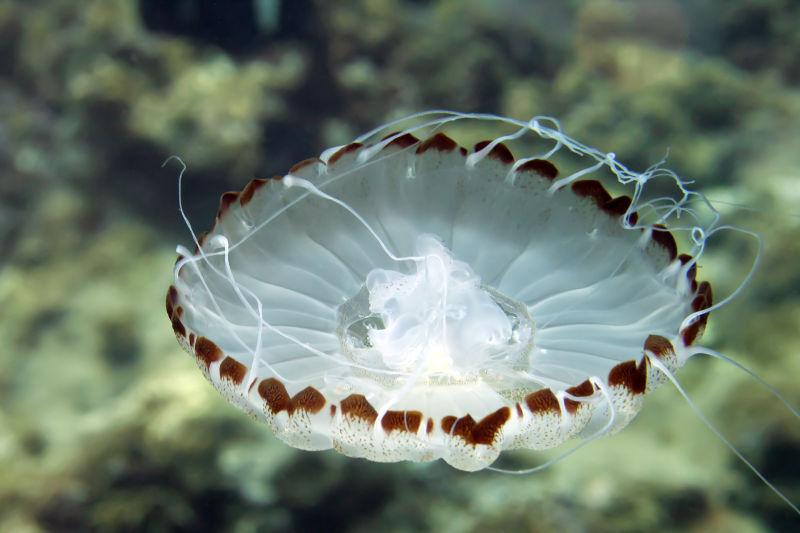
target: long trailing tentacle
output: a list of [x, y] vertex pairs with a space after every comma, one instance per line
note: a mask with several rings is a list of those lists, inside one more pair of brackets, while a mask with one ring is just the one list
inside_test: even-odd
[[671, 371], [653, 353], [644, 352], [650, 363], [669, 379], [690, 407], [695, 414], [718, 439], [745, 465], [773, 492], [791, 508], [796, 513], [800, 516], [800, 508], [796, 505], [781, 491], [762, 474], [722, 433], [707, 417], [691, 398]]

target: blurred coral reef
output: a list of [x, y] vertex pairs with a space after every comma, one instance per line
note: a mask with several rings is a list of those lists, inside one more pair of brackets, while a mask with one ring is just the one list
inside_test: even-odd
[[[316, 531], [671, 531], [789, 531], [798, 519], [707, 430], [673, 389], [658, 390], [630, 428], [537, 475], [464, 474], [440, 464], [379, 464], [290, 449], [218, 397], [175, 342], [162, 308], [176, 243], [189, 240], [176, 209], [177, 164], [160, 165], [173, 154], [188, 163], [184, 202], [200, 229], [210, 223], [219, 194], [257, 177], [267, 177], [388, 119], [429, 108], [492, 112], [524, 119], [539, 113], [558, 117], [569, 134], [641, 170], [661, 159], [713, 199], [728, 221], [762, 233], [766, 252], [754, 282], [732, 306], [713, 315], [704, 341], [750, 367], [800, 405], [800, 158], [800, 4], [791, 0], [544, 1], [498, 0], [231, 0], [227, 2], [128, 0], [0, 0], [0, 381], [0, 531]], [[715, 360], [696, 360], [679, 375], [702, 409], [793, 502], [800, 502], [800, 423], [750, 378]], [[721, 296], [733, 290], [749, 269], [755, 244], [739, 234], [720, 233], [703, 264]], [[517, 453], [503, 459], [504, 465], [527, 467], [549, 456]]]

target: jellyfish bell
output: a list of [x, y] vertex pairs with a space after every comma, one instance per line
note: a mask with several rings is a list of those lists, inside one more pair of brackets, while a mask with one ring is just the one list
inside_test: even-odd
[[[644, 396], [665, 382], [693, 355], [710, 312], [733, 297], [714, 304], [710, 283], [695, 278], [706, 239], [721, 227], [716, 216], [703, 225], [688, 204], [695, 197], [674, 174], [658, 166], [635, 173], [608, 155], [567, 137], [552, 119], [513, 120], [489, 115], [427, 112], [377, 128], [352, 142], [296, 164], [285, 176], [251, 181], [241, 192], [223, 194], [213, 229], [196, 239], [194, 252], [180, 246], [166, 305], [178, 342], [193, 356], [207, 379], [232, 403], [268, 425], [278, 439], [303, 450], [334, 449], [346, 455], [377, 461], [432, 461], [440, 458], [458, 469], [472, 471], [490, 467], [504, 450], [554, 448], [575, 437], [585, 442], [623, 429], [641, 410]], [[490, 121], [511, 127], [509, 132], [466, 150], [445, 131], [468, 122]], [[529, 138], [544, 144], [541, 152], [516, 159], [508, 146]], [[658, 179], [671, 181], [678, 195], [657, 197], [646, 195], [648, 182]], [[690, 249], [681, 254], [669, 223], [681, 216]], [[596, 177], [604, 171], [616, 187], [627, 186], [631, 195], [612, 196]], [[578, 161], [573, 172], [561, 174], [554, 161], [562, 156]]]

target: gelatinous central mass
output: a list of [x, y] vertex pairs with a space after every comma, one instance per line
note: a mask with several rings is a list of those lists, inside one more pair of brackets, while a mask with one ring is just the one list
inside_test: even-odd
[[435, 235], [423, 234], [416, 239], [416, 256], [409, 260], [413, 266], [410, 273], [378, 268], [368, 272], [364, 289], [340, 308], [340, 328], [345, 334], [342, 340], [345, 349], [355, 360], [365, 362], [382, 362], [385, 368], [410, 372], [420, 371], [423, 376], [438, 375], [463, 379], [483, 368], [514, 359], [532, 340], [533, 324], [523, 306], [482, 285], [480, 277], [465, 262], [457, 260]]

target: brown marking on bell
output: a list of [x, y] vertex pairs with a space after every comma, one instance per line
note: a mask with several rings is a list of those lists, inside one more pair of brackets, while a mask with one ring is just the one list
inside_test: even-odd
[[705, 328], [707, 321], [707, 315], [703, 315], [697, 319], [684, 329], [681, 333], [682, 340], [685, 346], [689, 346], [693, 344], [698, 337], [701, 336]]
[[541, 159], [533, 159], [523, 163], [517, 168], [517, 172], [532, 172], [537, 174], [542, 177], [551, 181], [555, 180], [559, 173], [557, 167], [549, 161]]
[[460, 437], [467, 442], [471, 442], [471, 434], [476, 425], [475, 421], [471, 415], [468, 414], [456, 420], [455, 420], [451, 429], [452, 435]]
[[330, 409], [330, 415], [331, 417], [335, 416], [337, 411], [337, 407], [335, 404], [331, 404]]
[[418, 411], [396, 411], [390, 410], [385, 413], [381, 421], [382, 428], [388, 433], [396, 430], [401, 431], [406, 431], [412, 433], [416, 433], [421, 425], [422, 417], [422, 413]]
[[692, 309], [695, 311], [699, 311], [707, 309], [712, 305], [713, 298], [711, 286], [708, 281], [702, 281], [699, 285], [695, 297], [692, 302]]
[[[699, 283], [696, 290], [696, 295], [692, 301], [692, 309], [696, 312], [705, 310], [711, 307], [713, 302], [713, 296], [710, 282], [704, 281]], [[683, 341], [685, 346], [691, 345], [703, 332], [707, 323], [708, 317], [708, 313], [706, 313], [696, 319], [681, 332]]]
[[634, 360], [630, 360], [616, 365], [610, 371], [608, 377], [608, 382], [609, 386], [623, 386], [629, 390], [632, 394], [640, 394], [645, 393], [647, 377], [647, 369], [646, 364], [639, 364]]
[[509, 419], [511, 415], [511, 411], [508, 406], [504, 406], [480, 420], [474, 427], [471, 432], [469, 442], [472, 444], [490, 445], [494, 443], [498, 433]]
[[194, 333], [190, 333], [189, 336], [189, 342], [190, 346], [194, 347], [195, 343], [196, 337]]
[[304, 168], [309, 166], [318, 164], [322, 164], [322, 161], [318, 158], [314, 157], [312, 158], [308, 158], [298, 162], [293, 165], [289, 170], [288, 174], [294, 174], [298, 172]]
[[194, 350], [197, 358], [204, 362], [205, 366], [208, 368], [211, 363], [215, 362], [221, 358], [223, 354], [222, 350], [214, 343], [205, 337], [199, 336], [195, 343]]
[[416, 154], [421, 154], [431, 149], [443, 152], [452, 152], [458, 145], [454, 140], [442, 133], [436, 133], [436, 134], [422, 141], [418, 146], [416, 150]]
[[471, 433], [476, 424], [472, 416], [468, 414], [461, 418], [458, 418], [454, 416], [447, 416], [442, 419], [441, 424], [442, 429], [446, 434], [456, 436], [462, 437], [465, 441], [469, 441]]
[[303, 410], [312, 414], [315, 414], [321, 410], [325, 405], [326, 401], [322, 393], [312, 386], [308, 386], [293, 396], [291, 400], [293, 408], [299, 410]]
[[452, 430], [453, 425], [457, 419], [457, 417], [450, 415], [451, 416], [446, 416], [442, 418], [441, 423], [441, 428], [445, 433], [450, 434], [451, 428]]
[[523, 410], [521, 405], [518, 401], [515, 405], [517, 416], [521, 418], [522, 417], [524, 416]]
[[666, 231], [666, 226], [659, 224], [653, 224], [652, 240], [662, 246], [668, 253], [670, 261], [676, 260], [678, 253], [677, 244], [672, 234], [668, 231]]
[[[487, 155], [487, 157], [494, 159], [504, 164], [513, 164], [515, 159], [512, 153], [504, 143], [498, 143], [491, 149]], [[474, 148], [473, 152], [477, 152], [483, 149], [490, 144], [491, 140], [485, 140], [477, 143]]]
[[406, 431], [405, 416], [405, 411], [390, 410], [386, 412], [381, 420], [381, 426], [385, 432], [390, 433], [395, 430], [399, 430]]
[[558, 400], [555, 394], [549, 389], [542, 389], [527, 395], [525, 398], [525, 402], [529, 410], [534, 414], [551, 412], [560, 413], [560, 408]]
[[415, 433], [419, 430], [423, 417], [422, 413], [418, 411], [405, 411], [405, 417], [406, 427], [410, 432]]
[[177, 302], [178, 294], [177, 290], [174, 285], [171, 285], [168, 290], [166, 297], [166, 311], [169, 318], [172, 319], [174, 310], [174, 306]]
[[274, 378], [268, 378], [263, 380], [259, 383], [257, 391], [259, 395], [265, 402], [270, 411], [275, 414], [285, 410], [290, 414], [293, 412], [292, 401], [284, 385], [278, 380]]
[[[693, 292], [697, 292], [698, 287], [696, 281], [697, 264], [695, 261], [689, 268], [686, 273], [686, 277], [691, 283]], [[684, 266], [690, 262], [694, 258], [690, 255], [686, 254], [680, 254], [678, 258]]]
[[359, 150], [363, 145], [362, 143], [355, 142], [344, 146], [328, 158], [328, 165], [333, 165], [346, 154]]
[[176, 336], [185, 337], [186, 335], [186, 330], [184, 326], [179, 317], [175, 315], [172, 319], [172, 327], [174, 332]]
[[579, 180], [571, 183], [571, 188], [576, 195], [592, 199], [598, 208], [602, 209], [613, 200], [610, 195], [599, 181], [595, 180]]
[[665, 337], [657, 335], [649, 335], [644, 343], [644, 350], [652, 353], [656, 357], [660, 359], [668, 357], [674, 353], [674, 348], [671, 342]]
[[233, 191], [229, 191], [222, 194], [220, 198], [220, 202], [219, 207], [217, 214], [217, 219], [221, 218], [227, 211], [232, 203], [238, 200], [239, 196], [239, 192]]
[[174, 311], [174, 316], [180, 318], [183, 316], [184, 312], [182, 306], [177, 306]]
[[[614, 198], [602, 206], [601, 209], [613, 217], [623, 217], [630, 207], [632, 200], [629, 196], [620, 196], [615, 198]], [[627, 220], [630, 225], [635, 225], [638, 220], [638, 214], [634, 211], [628, 215]]]
[[428, 418], [426, 425], [426, 434], [430, 434], [433, 432], [434, 426], [434, 422], [432, 418]]
[[[403, 134], [398, 136], [388, 143], [386, 147], [392, 146], [393, 147], [397, 147], [402, 149], [407, 148], [416, 144], [419, 142], [419, 139], [413, 135], [408, 133]], [[401, 132], [393, 132], [383, 137], [382, 140], [385, 140], [392, 137], [396, 135]]]
[[250, 181], [245, 187], [240, 194], [239, 199], [240, 205], [244, 206], [251, 201], [256, 191], [263, 187], [267, 183], [266, 179], [257, 178]]
[[[592, 395], [595, 391], [594, 386], [588, 379], [576, 386], [568, 388], [565, 392], [575, 397], [587, 397]], [[574, 414], [580, 406], [582, 402], [568, 398], [564, 399], [565, 408], [570, 414]]]
[[220, 365], [219, 373], [221, 379], [228, 379], [238, 386], [242, 382], [247, 372], [247, 368], [241, 363], [227, 355]]
[[201, 233], [197, 235], [197, 241], [193, 254], [196, 255], [198, 254], [200, 250], [203, 246], [206, 238], [208, 234], [208, 232], [201, 232]]
[[349, 415], [353, 417], [360, 418], [373, 425], [377, 417], [377, 412], [366, 398], [366, 397], [360, 394], [351, 394], [340, 402], [343, 416]]

